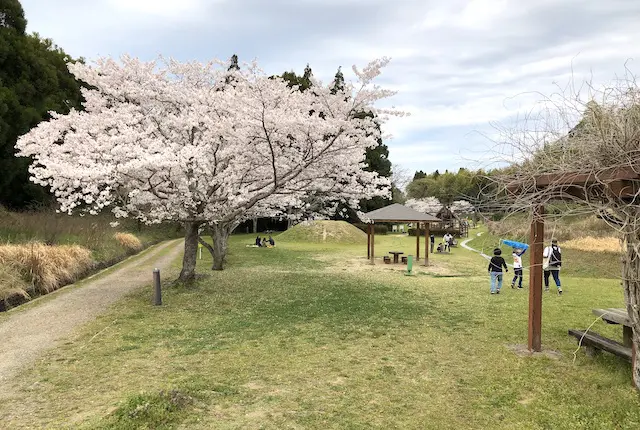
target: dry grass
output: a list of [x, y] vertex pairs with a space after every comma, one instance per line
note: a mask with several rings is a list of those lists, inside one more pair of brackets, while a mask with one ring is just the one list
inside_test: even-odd
[[614, 237], [603, 237], [599, 238], [589, 237], [582, 237], [584, 238], [574, 239], [561, 243], [563, 247], [585, 251], [604, 252], [620, 253], [621, 251], [620, 241]]
[[31, 291], [36, 294], [46, 294], [69, 283], [73, 282], [92, 268], [94, 264], [90, 250], [77, 245], [48, 246], [42, 243], [35, 242], [30, 244], [10, 245], [0, 245], [0, 264], [6, 266], [15, 268], [26, 283], [30, 285], [27, 291], [17, 286], [13, 287], [9, 284], [9, 288], [19, 288], [26, 293]]
[[[599, 238], [606, 238], [611, 237], [615, 231], [602, 220], [594, 216], [579, 218], [554, 219], [551, 215], [545, 221], [545, 239], [548, 240], [554, 238], [564, 242], [574, 239], [578, 239], [586, 237]], [[490, 233], [499, 237], [520, 238], [524, 238], [528, 237], [530, 228], [529, 221], [524, 219], [523, 217], [513, 216], [500, 221], [488, 221], [487, 226]]]
[[116, 240], [125, 248], [131, 251], [140, 251], [143, 247], [142, 242], [134, 235], [130, 233], [123, 233], [119, 232], [114, 235], [115, 240]]
[[27, 292], [28, 285], [21, 276], [19, 270], [11, 265], [4, 264], [0, 264], [0, 301], [4, 302], [13, 297], [20, 296], [26, 299], [30, 298]]

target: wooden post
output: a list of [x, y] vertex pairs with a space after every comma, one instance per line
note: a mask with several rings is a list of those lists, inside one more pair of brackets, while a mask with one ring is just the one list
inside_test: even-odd
[[416, 263], [419, 264], [420, 256], [420, 223], [418, 222], [416, 222], [416, 240], [417, 238], [416, 245]]
[[424, 232], [425, 242], [425, 266], [428, 266], [429, 255], [430, 235], [430, 226], [428, 222], [425, 222], [424, 226], [425, 234]]
[[541, 328], [542, 306], [543, 255], [544, 235], [544, 207], [541, 205], [533, 208], [533, 218], [531, 226], [530, 235], [531, 252], [530, 257], [529, 306], [528, 337], [528, 350], [537, 352], [541, 351]]
[[368, 224], [367, 227], [367, 258], [370, 259], [371, 249], [371, 232], [372, 224]]
[[375, 248], [375, 224], [372, 224], [371, 237], [371, 260], [372, 264], [375, 264], [375, 252], [374, 254]]
[[159, 306], [162, 305], [161, 284], [160, 275], [160, 271], [157, 267], [153, 271], [154, 292], [153, 297], [153, 302], [155, 306]]

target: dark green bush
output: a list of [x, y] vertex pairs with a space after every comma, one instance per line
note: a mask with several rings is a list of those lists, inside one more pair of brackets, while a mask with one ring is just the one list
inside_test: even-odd
[[[374, 224], [374, 230], [375, 234], [381, 234], [385, 235], [387, 234], [389, 230], [387, 225], [383, 224]], [[361, 223], [355, 223], [354, 226], [365, 232], [367, 232], [367, 228], [369, 224]]]

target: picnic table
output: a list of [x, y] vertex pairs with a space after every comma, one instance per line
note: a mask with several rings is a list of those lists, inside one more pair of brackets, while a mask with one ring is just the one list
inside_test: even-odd
[[586, 349], [588, 355], [592, 356], [603, 350], [628, 360], [631, 362], [634, 354], [633, 347], [633, 331], [629, 317], [625, 308], [606, 308], [602, 309], [593, 309], [592, 313], [600, 318], [608, 324], [615, 324], [622, 325], [623, 331], [623, 344], [613, 340], [602, 336], [592, 331], [569, 329], [568, 334], [577, 338]]
[[623, 345], [630, 348], [632, 347], [633, 330], [631, 326], [631, 322], [628, 316], [627, 310], [624, 308], [608, 308], [604, 309], [593, 309], [592, 313], [597, 316], [601, 317], [607, 324], [617, 324], [622, 325], [623, 331]]
[[399, 255], [404, 254], [404, 252], [394, 251], [390, 251], [389, 254], [393, 254], [393, 263], [395, 264], [399, 263]]

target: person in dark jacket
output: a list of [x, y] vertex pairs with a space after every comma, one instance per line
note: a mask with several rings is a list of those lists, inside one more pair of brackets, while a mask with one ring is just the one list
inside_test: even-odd
[[558, 295], [562, 295], [563, 292], [559, 275], [562, 264], [561, 250], [556, 239], [552, 240], [552, 244], [544, 249], [543, 253], [544, 263], [543, 261], [544, 281], [545, 291], [549, 293], [549, 281], [550, 275], [552, 275], [557, 288]]
[[504, 266], [505, 272], [508, 272], [508, 267], [503, 257], [501, 257], [501, 248], [495, 248], [493, 253], [494, 255], [491, 259], [489, 263], [488, 270], [490, 275], [491, 287], [491, 294], [499, 294], [502, 287], [503, 279], [503, 274], [502, 269]]
[[255, 241], [255, 245], [259, 247], [261, 246], [261, 240], [260, 236], [257, 236]]

